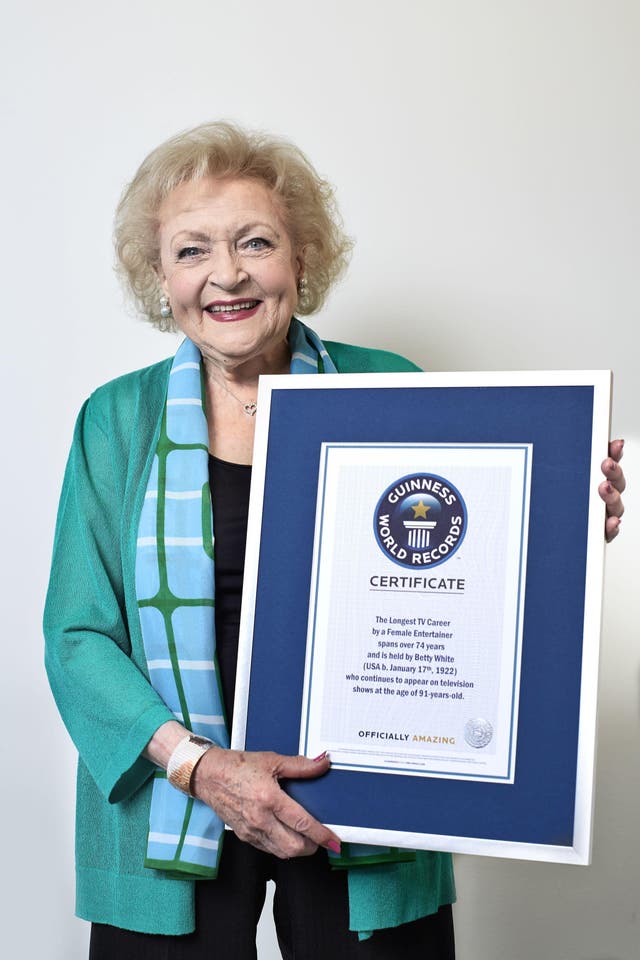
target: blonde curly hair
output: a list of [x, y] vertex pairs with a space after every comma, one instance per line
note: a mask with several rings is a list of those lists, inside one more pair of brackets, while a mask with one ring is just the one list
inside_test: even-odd
[[167, 140], [148, 155], [121, 196], [116, 212], [114, 234], [118, 273], [140, 312], [160, 330], [175, 330], [173, 319], [160, 316], [160, 287], [157, 270], [159, 265], [158, 210], [163, 200], [179, 185], [208, 176], [250, 178], [264, 183], [275, 195], [294, 249], [304, 251], [306, 285], [299, 295], [296, 312], [302, 315], [312, 314], [322, 306], [332, 286], [346, 270], [353, 243], [344, 232], [331, 185], [320, 177], [302, 151], [286, 140], [260, 132], [246, 130], [232, 122], [220, 121], [203, 124]]

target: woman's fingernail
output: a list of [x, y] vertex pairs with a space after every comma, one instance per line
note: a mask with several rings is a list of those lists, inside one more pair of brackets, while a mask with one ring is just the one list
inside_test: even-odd
[[341, 845], [337, 842], [332, 840], [327, 843], [327, 848], [336, 854], [340, 854], [341, 850]]
[[314, 762], [318, 762], [324, 759], [327, 755], [327, 751], [323, 751], [321, 754], [314, 758], [313, 759]]

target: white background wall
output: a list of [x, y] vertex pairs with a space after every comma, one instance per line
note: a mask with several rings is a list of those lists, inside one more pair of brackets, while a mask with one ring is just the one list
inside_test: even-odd
[[[349, 231], [358, 239], [352, 270], [315, 324], [323, 336], [397, 350], [429, 369], [611, 367], [615, 370], [614, 434], [627, 438], [626, 469], [632, 480], [623, 535], [608, 551], [600, 694], [599, 748], [593, 865], [587, 868], [459, 857], [456, 918], [460, 960], [631, 960], [640, 956], [639, 723], [639, 661], [637, 587], [638, 481], [638, 328], [640, 5], [632, 0], [327, 1], [112, 0], [108, 2], [24, 0], [3, 13], [0, 57], [2, 112], [2, 217], [3, 429], [2, 564], [4, 651], [1, 675], [4, 724], [2, 755], [3, 956], [71, 960], [85, 956], [86, 925], [73, 918], [72, 845], [74, 753], [55, 711], [42, 670], [40, 618], [59, 486], [75, 413], [94, 385], [173, 352], [175, 342], [128, 316], [111, 270], [110, 222], [119, 191], [148, 150], [171, 133], [207, 119], [229, 117], [294, 138], [335, 184]], [[266, 923], [259, 955], [266, 960], [276, 955]], [[571, 497], [558, 478], [558, 497]]]

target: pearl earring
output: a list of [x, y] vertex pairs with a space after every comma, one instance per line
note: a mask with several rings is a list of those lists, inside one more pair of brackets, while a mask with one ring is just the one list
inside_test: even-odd
[[172, 316], [172, 312], [170, 303], [168, 297], [164, 296], [160, 296], [160, 316], [164, 319], [168, 319]]

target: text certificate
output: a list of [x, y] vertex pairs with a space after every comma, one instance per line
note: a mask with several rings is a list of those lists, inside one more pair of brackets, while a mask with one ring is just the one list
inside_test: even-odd
[[287, 780], [282, 787], [315, 818], [334, 829], [343, 842], [588, 864], [591, 850], [598, 667], [604, 549], [600, 463], [607, 453], [611, 384], [610, 371], [522, 371], [441, 373], [352, 373], [260, 378], [231, 748], [315, 757], [327, 749], [332, 765], [323, 777]]
[[439, 443], [322, 443], [320, 460], [300, 742], [300, 752], [310, 757], [328, 749], [334, 769], [514, 783], [530, 487], [533, 445], [524, 443]]

